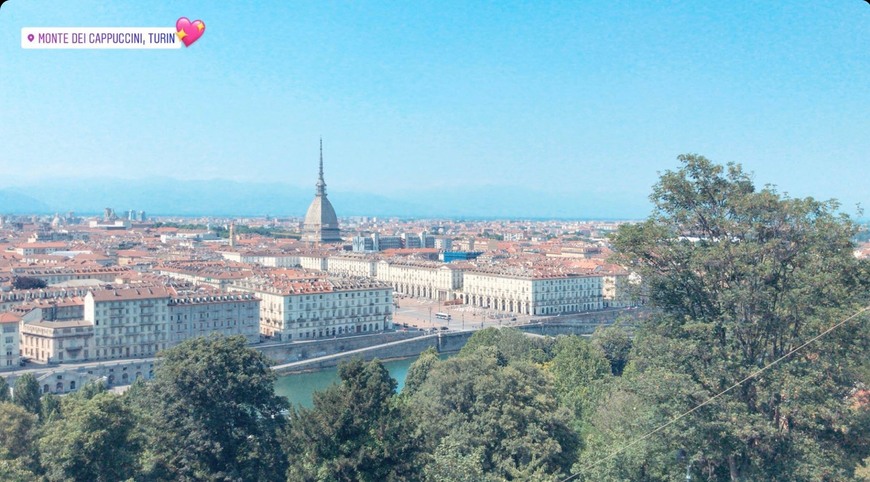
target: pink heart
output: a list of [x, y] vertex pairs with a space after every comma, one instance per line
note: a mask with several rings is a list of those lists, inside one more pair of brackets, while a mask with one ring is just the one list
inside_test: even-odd
[[200, 20], [196, 20], [192, 22], [187, 17], [180, 17], [176, 23], [176, 33], [180, 40], [188, 47], [201, 37], [205, 29], [205, 24]]

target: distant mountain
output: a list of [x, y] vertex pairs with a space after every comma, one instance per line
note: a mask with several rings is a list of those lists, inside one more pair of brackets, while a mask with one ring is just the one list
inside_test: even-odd
[[0, 214], [5, 213], [47, 213], [50, 209], [48, 205], [41, 201], [14, 189], [0, 189]]
[[[97, 178], [84, 180], [54, 179], [37, 184], [0, 190], [0, 213], [45, 213], [74, 211], [78, 213], [97, 213], [110, 206], [120, 213], [130, 209], [143, 210], [150, 215], [253, 215], [304, 216], [315, 190], [276, 183], [239, 182], [226, 180], [181, 180], [166, 178], [133, 180]], [[580, 190], [574, 193], [559, 193], [522, 187], [496, 186], [451, 187], [410, 192], [386, 192], [379, 194], [330, 190], [329, 196], [339, 216], [358, 216], [521, 218], [638, 218], [646, 215], [648, 207], [644, 199], [611, 193], [593, 193]]]

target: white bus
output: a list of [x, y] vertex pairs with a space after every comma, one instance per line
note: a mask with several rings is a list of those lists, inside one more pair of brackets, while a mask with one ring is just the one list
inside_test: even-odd
[[446, 313], [439, 312], [438, 314], [437, 312], [435, 316], [437, 320], [438, 319], [450, 321], [451, 319], [451, 315]]

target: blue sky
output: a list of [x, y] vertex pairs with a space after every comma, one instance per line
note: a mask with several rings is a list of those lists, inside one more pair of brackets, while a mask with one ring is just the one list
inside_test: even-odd
[[[614, 196], [643, 204], [659, 171], [676, 167], [676, 155], [694, 151], [719, 162], [736, 161], [755, 173], [758, 184], [775, 183], [790, 194], [870, 204], [867, 173], [870, 157], [870, 9], [864, 0], [681, 2], [294, 2], [133, 2], [10, 0], [0, 11], [0, 188], [37, 182], [47, 178], [148, 177], [274, 182], [314, 187], [318, 137], [324, 137], [328, 189], [386, 194], [461, 186], [500, 186], [585, 194], [600, 199], [603, 211]], [[190, 48], [178, 50], [22, 50], [19, 29], [29, 26], [173, 26], [180, 15], [206, 22], [205, 36]]]

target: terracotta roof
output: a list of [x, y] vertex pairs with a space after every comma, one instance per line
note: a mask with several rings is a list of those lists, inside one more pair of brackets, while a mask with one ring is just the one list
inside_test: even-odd
[[0, 323], [19, 323], [22, 318], [18, 315], [14, 313], [10, 312], [0, 313]]
[[103, 302], [110, 301], [122, 301], [138, 299], [147, 299], [166, 298], [170, 297], [174, 294], [166, 287], [152, 286], [154, 287], [128, 288], [97, 290], [91, 291], [95, 301]]

